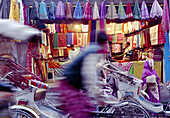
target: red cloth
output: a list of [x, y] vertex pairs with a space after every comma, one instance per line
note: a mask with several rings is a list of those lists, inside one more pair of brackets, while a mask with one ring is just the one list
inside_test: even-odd
[[144, 47], [150, 47], [151, 46], [150, 35], [149, 30], [145, 30], [147, 31], [144, 31], [144, 38], [145, 42]]
[[123, 34], [122, 33], [118, 33], [117, 35], [117, 39], [118, 43], [123, 43]]
[[126, 15], [128, 19], [132, 19], [133, 18], [133, 14], [131, 8], [129, 1], [128, 0], [126, 11]]
[[161, 27], [161, 24], [159, 24], [158, 27], [158, 44], [162, 44], [166, 42], [165, 36], [164, 32]]
[[77, 45], [77, 33], [74, 33], [73, 38], [73, 44], [76, 45]]
[[58, 40], [59, 42], [58, 43], [59, 47], [67, 47], [67, 37], [65, 33], [59, 33], [58, 36]]
[[111, 41], [112, 43], [112, 35], [107, 35], [108, 37], [108, 41]]

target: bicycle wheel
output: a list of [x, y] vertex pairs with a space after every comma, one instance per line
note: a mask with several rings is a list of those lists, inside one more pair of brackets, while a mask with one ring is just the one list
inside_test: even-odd
[[30, 113], [19, 109], [16, 110], [14, 110], [10, 111], [10, 114], [11, 118], [37, 118]]
[[115, 105], [107, 107], [107, 110], [103, 112], [114, 114], [115, 117], [112, 118], [150, 118], [150, 117], [146, 110], [140, 106], [136, 104], [132, 103], [128, 103], [130, 104], [123, 105], [119, 106], [121, 105], [115, 106]]

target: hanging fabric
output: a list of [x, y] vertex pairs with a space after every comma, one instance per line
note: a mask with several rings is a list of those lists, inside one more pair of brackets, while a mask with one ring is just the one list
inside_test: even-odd
[[156, 25], [150, 28], [150, 37], [151, 45], [158, 45], [158, 25]]
[[106, 30], [107, 34], [115, 34], [115, 23], [108, 23], [110, 24], [106, 24], [106, 28], [108, 28]]
[[17, 0], [17, 1], [19, 4], [19, 9], [20, 15], [19, 16], [21, 25], [22, 24], [24, 24], [24, 10], [23, 12], [24, 8], [22, 0]]
[[78, 47], [82, 47], [82, 33], [77, 33], [77, 45]]
[[42, 19], [48, 19], [47, 8], [47, 4], [45, 2], [41, 1], [39, 11], [39, 16], [40, 14], [39, 18]]
[[88, 28], [89, 26], [85, 24], [81, 24], [82, 30], [82, 32], [86, 32], [87, 33], [88, 32]]
[[12, 1], [2, 0], [1, 0], [0, 5], [0, 18], [3, 19], [9, 19], [10, 6], [10, 2]]
[[96, 30], [96, 20], [92, 20], [91, 27], [91, 33], [90, 38], [90, 42], [95, 42]]
[[121, 51], [121, 44], [112, 44], [112, 52], [115, 53], [120, 53]]
[[72, 39], [72, 33], [67, 33], [67, 46], [71, 46], [69, 45], [73, 44]]
[[123, 6], [121, 1], [119, 2], [118, 15], [119, 19], [126, 19], [127, 17], [124, 10]]
[[153, 18], [157, 17], [161, 17], [163, 13], [163, 11], [157, 0], [155, 0], [152, 5], [152, 7], [150, 13], [150, 17]]
[[126, 11], [126, 15], [128, 19], [133, 19], [133, 15], [129, 1], [128, 0]]
[[112, 37], [112, 43], [117, 43], [117, 34], [114, 34]]
[[88, 2], [86, 2], [85, 6], [84, 4], [83, 13], [83, 19], [92, 19], [93, 18], [91, 9], [89, 0]]
[[27, 8], [25, 4], [24, 5], [23, 11], [24, 13], [24, 25], [27, 25], [28, 24], [27, 19], [28, 21], [27, 16]]
[[88, 33], [82, 33], [82, 47], [85, 47], [87, 43], [87, 41]]
[[30, 19], [34, 19], [39, 18], [39, 6], [37, 1], [35, 0], [33, 4], [33, 6], [31, 10], [30, 17]]
[[93, 16], [94, 21], [96, 19], [100, 19], [98, 5], [97, 7], [97, 2], [94, 3]]
[[140, 19], [141, 18], [141, 14], [138, 2], [136, 1], [133, 11], [133, 18], [136, 19]]
[[66, 19], [73, 19], [73, 7], [72, 3], [68, 2], [66, 2], [65, 6], [66, 12], [65, 10], [66, 15]]
[[150, 36], [149, 29], [145, 31], [144, 32], [144, 47], [148, 47], [148, 49], [151, 45]]
[[11, 0], [11, 4], [10, 9], [9, 19], [11, 19], [15, 20], [19, 22], [19, 17], [20, 15], [19, 10], [19, 6], [17, 1], [15, 0]]
[[159, 45], [162, 44], [166, 43], [165, 34], [161, 26], [161, 24], [158, 24], [158, 43]]
[[139, 43], [140, 48], [143, 48], [144, 36], [143, 32], [141, 32], [141, 36], [140, 45]]
[[105, 2], [101, 2], [100, 7], [99, 13], [100, 15], [100, 19], [105, 19], [106, 17], [106, 9]]
[[101, 19], [100, 22], [100, 30], [107, 31], [105, 30], [106, 26], [106, 19]]
[[150, 18], [147, 6], [145, 2], [146, 1], [143, 1], [141, 7], [141, 18], [142, 20], [146, 20]]
[[123, 37], [124, 37], [122, 33], [118, 33], [117, 36], [117, 42], [119, 43], [123, 43]]
[[109, 19], [114, 19], [118, 18], [117, 10], [116, 9], [113, 2], [110, 2], [110, 5], [107, 11], [106, 18]]
[[52, 48], [57, 49], [58, 47], [58, 41], [59, 43], [58, 38], [58, 33], [55, 33], [54, 36], [54, 40], [53, 45], [54, 47]]
[[57, 4], [55, 16], [56, 19], [65, 19], [65, 6], [60, 0]]
[[79, 1], [78, 2], [76, 5], [74, 12], [73, 18], [78, 19], [82, 19], [83, 17], [83, 13], [81, 5]]
[[67, 47], [67, 38], [66, 33], [59, 33], [58, 36], [58, 46], [61, 47]]
[[162, 19], [161, 24], [162, 29], [167, 32], [169, 29], [169, 9], [167, 1], [168, 0], [164, 0], [163, 11]]
[[56, 5], [53, 1], [50, 2], [49, 11], [49, 19], [55, 19], [55, 15]]
[[72, 37], [73, 35], [73, 38], [72, 39], [74, 47], [75, 46], [77, 46], [77, 33], [73, 33]]

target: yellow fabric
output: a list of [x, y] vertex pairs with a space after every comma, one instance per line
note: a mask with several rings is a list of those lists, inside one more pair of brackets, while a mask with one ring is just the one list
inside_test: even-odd
[[90, 45], [90, 39], [91, 27], [91, 20], [89, 20], [89, 25], [88, 32], [87, 45]]
[[[138, 77], [140, 79], [141, 79], [144, 67], [144, 63], [146, 62], [138, 61], [134, 61], [133, 64], [134, 71], [134, 75]], [[155, 69], [157, 73], [160, 78], [160, 83], [162, 80], [162, 62], [154, 62], [154, 69]]]
[[17, 2], [15, 1], [17, 0], [11, 0], [11, 4], [10, 9], [9, 19], [11, 19], [15, 20], [19, 22], [19, 17], [20, 13], [19, 10], [19, 6]]
[[116, 23], [115, 26], [115, 33], [122, 33], [122, 23]]
[[151, 45], [157, 45], [158, 43], [158, 25], [151, 27], [150, 30], [150, 37]]
[[106, 24], [106, 28], [108, 28], [106, 30], [107, 34], [115, 34], [115, 23], [108, 23], [110, 24]]

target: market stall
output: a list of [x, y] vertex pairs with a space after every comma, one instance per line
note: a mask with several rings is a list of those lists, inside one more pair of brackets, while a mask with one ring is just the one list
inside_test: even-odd
[[[161, 1], [157, 0], [147, 1], [113, 1], [102, 1], [98, 2], [94, 0], [86, 1], [81, 0], [79, 1], [51, 1], [47, 0], [35, 1], [28, 1], [30, 2], [24, 0], [23, 3], [26, 4], [22, 6], [20, 1], [20, 13], [23, 13], [22, 17], [11, 17], [13, 16], [11, 11], [17, 10], [11, 8], [10, 13], [10, 18], [15, 19], [25, 24], [28, 24], [41, 30], [42, 37], [40, 42], [38, 44], [39, 56], [32, 58], [30, 67], [31, 71], [36, 74], [38, 70], [39, 71], [43, 72], [44, 78], [48, 76], [47, 72], [48, 70], [48, 66], [49, 56], [53, 58], [55, 62], [59, 62], [61, 64], [66, 61], [68, 57], [68, 53], [70, 49], [70, 45], [73, 44], [77, 49], [81, 51], [87, 46], [96, 41], [96, 35], [97, 31], [101, 30], [105, 30], [108, 36], [109, 44], [108, 52], [111, 53], [111, 61], [115, 60], [120, 63], [125, 62], [120, 60], [124, 58], [116, 55], [121, 55], [124, 53], [125, 43], [129, 42], [131, 47], [133, 50], [133, 54], [130, 61], [133, 65], [134, 74], [140, 78], [141, 78], [142, 67], [143, 62], [147, 59], [148, 52], [151, 48], [153, 51], [153, 57], [155, 61], [155, 68], [160, 78], [162, 78], [163, 74], [163, 59], [164, 49], [163, 47], [167, 40], [165, 37], [164, 32], [169, 30], [169, 26], [167, 27], [169, 20], [169, 12], [167, 11], [168, 7], [166, 1], [167, 0]], [[31, 68], [41, 66], [41, 69], [37, 69], [33, 70]], [[138, 67], [140, 67], [141, 71], [137, 73]], [[29, 47], [30, 49], [33, 47]]]

